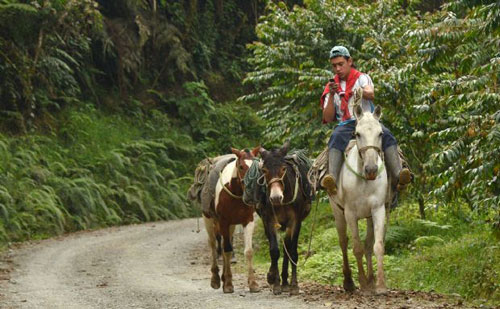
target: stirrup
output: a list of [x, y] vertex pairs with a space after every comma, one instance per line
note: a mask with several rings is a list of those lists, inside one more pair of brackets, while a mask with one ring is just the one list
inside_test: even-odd
[[337, 194], [337, 187], [335, 179], [330, 174], [326, 174], [321, 181], [321, 186], [326, 189], [327, 193], [331, 196], [333, 196]]
[[406, 168], [404, 168], [400, 171], [398, 184], [397, 187], [397, 191], [402, 191], [406, 189], [407, 185], [411, 182], [412, 178], [412, 176], [410, 170]]

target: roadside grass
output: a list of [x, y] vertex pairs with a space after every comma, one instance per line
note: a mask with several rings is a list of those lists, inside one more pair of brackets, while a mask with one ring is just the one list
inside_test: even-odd
[[[419, 220], [418, 205], [411, 203], [404, 203], [391, 213], [390, 223], [386, 238], [386, 253], [384, 259], [386, 282], [389, 288], [407, 290], [430, 291], [448, 295], [460, 295], [468, 302], [475, 305], [483, 304], [496, 306], [500, 305], [500, 249], [498, 240], [494, 237], [488, 225], [480, 224], [480, 221], [464, 222], [463, 217], [474, 218], [474, 214], [470, 213], [466, 208], [455, 205], [454, 215], [450, 215], [450, 209], [430, 207], [427, 211], [427, 220]], [[326, 200], [322, 199], [318, 207], [311, 245], [312, 255], [305, 261], [316, 204], [314, 201], [312, 212], [303, 224], [299, 241], [299, 265], [298, 272], [299, 282], [304, 279], [332, 285], [342, 285], [342, 257], [332, 212]], [[262, 223], [259, 218], [256, 226], [254, 246], [255, 252], [254, 262], [258, 271], [266, 275], [270, 264], [268, 241], [265, 236]], [[349, 241], [349, 261], [357, 287], [357, 267]], [[361, 235], [364, 239], [366, 225], [364, 219], [360, 224]], [[284, 233], [280, 235], [280, 248]], [[281, 256], [279, 263], [281, 271]]]
[[[61, 124], [57, 131], [45, 135], [35, 134], [12, 137], [0, 135], [0, 229], [0, 247], [4, 247], [10, 242], [44, 238], [81, 229], [91, 229], [113, 225], [193, 216], [198, 212], [187, 203], [185, 196], [190, 180], [186, 175], [196, 161], [193, 141], [171, 124], [167, 115], [156, 112], [141, 115], [111, 114], [100, 111], [91, 105], [83, 104], [61, 112]], [[144, 121], [138, 121], [141, 116]]]

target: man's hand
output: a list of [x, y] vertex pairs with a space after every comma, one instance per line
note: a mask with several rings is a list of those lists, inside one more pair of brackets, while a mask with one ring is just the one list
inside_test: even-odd
[[329, 90], [330, 95], [332, 95], [337, 92], [338, 84], [337, 86], [337, 82], [336, 84], [333, 79], [330, 79], [329, 84], [328, 82]]

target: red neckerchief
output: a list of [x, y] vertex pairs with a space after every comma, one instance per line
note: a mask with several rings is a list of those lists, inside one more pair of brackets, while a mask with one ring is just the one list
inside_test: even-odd
[[[344, 114], [342, 120], [350, 119], [351, 117], [348, 107], [348, 101], [353, 92], [352, 93], [352, 89], [357, 80], [362, 73], [353, 68], [351, 68], [350, 72], [347, 78], [346, 85], [346, 89], [342, 90], [340, 83], [340, 78], [337, 73], [334, 78], [335, 82], [337, 85], [336, 93], [344, 92], [344, 94], [341, 98], [341, 110]], [[324, 100], [327, 93], [329, 93], [328, 81], [326, 85], [320, 100], [322, 110], [324, 105]]]

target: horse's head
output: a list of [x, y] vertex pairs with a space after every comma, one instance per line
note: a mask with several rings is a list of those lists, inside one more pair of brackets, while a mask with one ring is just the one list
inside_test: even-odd
[[367, 180], [376, 180], [378, 169], [378, 158], [382, 156], [382, 136], [383, 134], [382, 127], [379, 121], [381, 114], [381, 109], [378, 105], [374, 110], [373, 114], [369, 112], [363, 112], [361, 106], [357, 105], [354, 110], [357, 121], [355, 131], [356, 139], [359, 155], [363, 163], [363, 171]]
[[232, 153], [236, 155], [237, 156], [236, 165], [236, 172], [238, 179], [242, 186], [243, 188], [243, 177], [244, 179], [246, 173], [250, 167], [252, 163], [254, 158], [258, 155], [259, 151], [262, 147], [258, 146], [251, 150], [247, 149], [240, 150], [233, 148], [231, 148]]
[[288, 152], [289, 144], [287, 140], [281, 148], [268, 151], [261, 147], [260, 153], [263, 160], [262, 163], [262, 171], [264, 175], [266, 181], [267, 187], [268, 192], [270, 192], [269, 198], [272, 204], [277, 205], [282, 204], [284, 197], [284, 179], [286, 172], [286, 167], [284, 158]]

